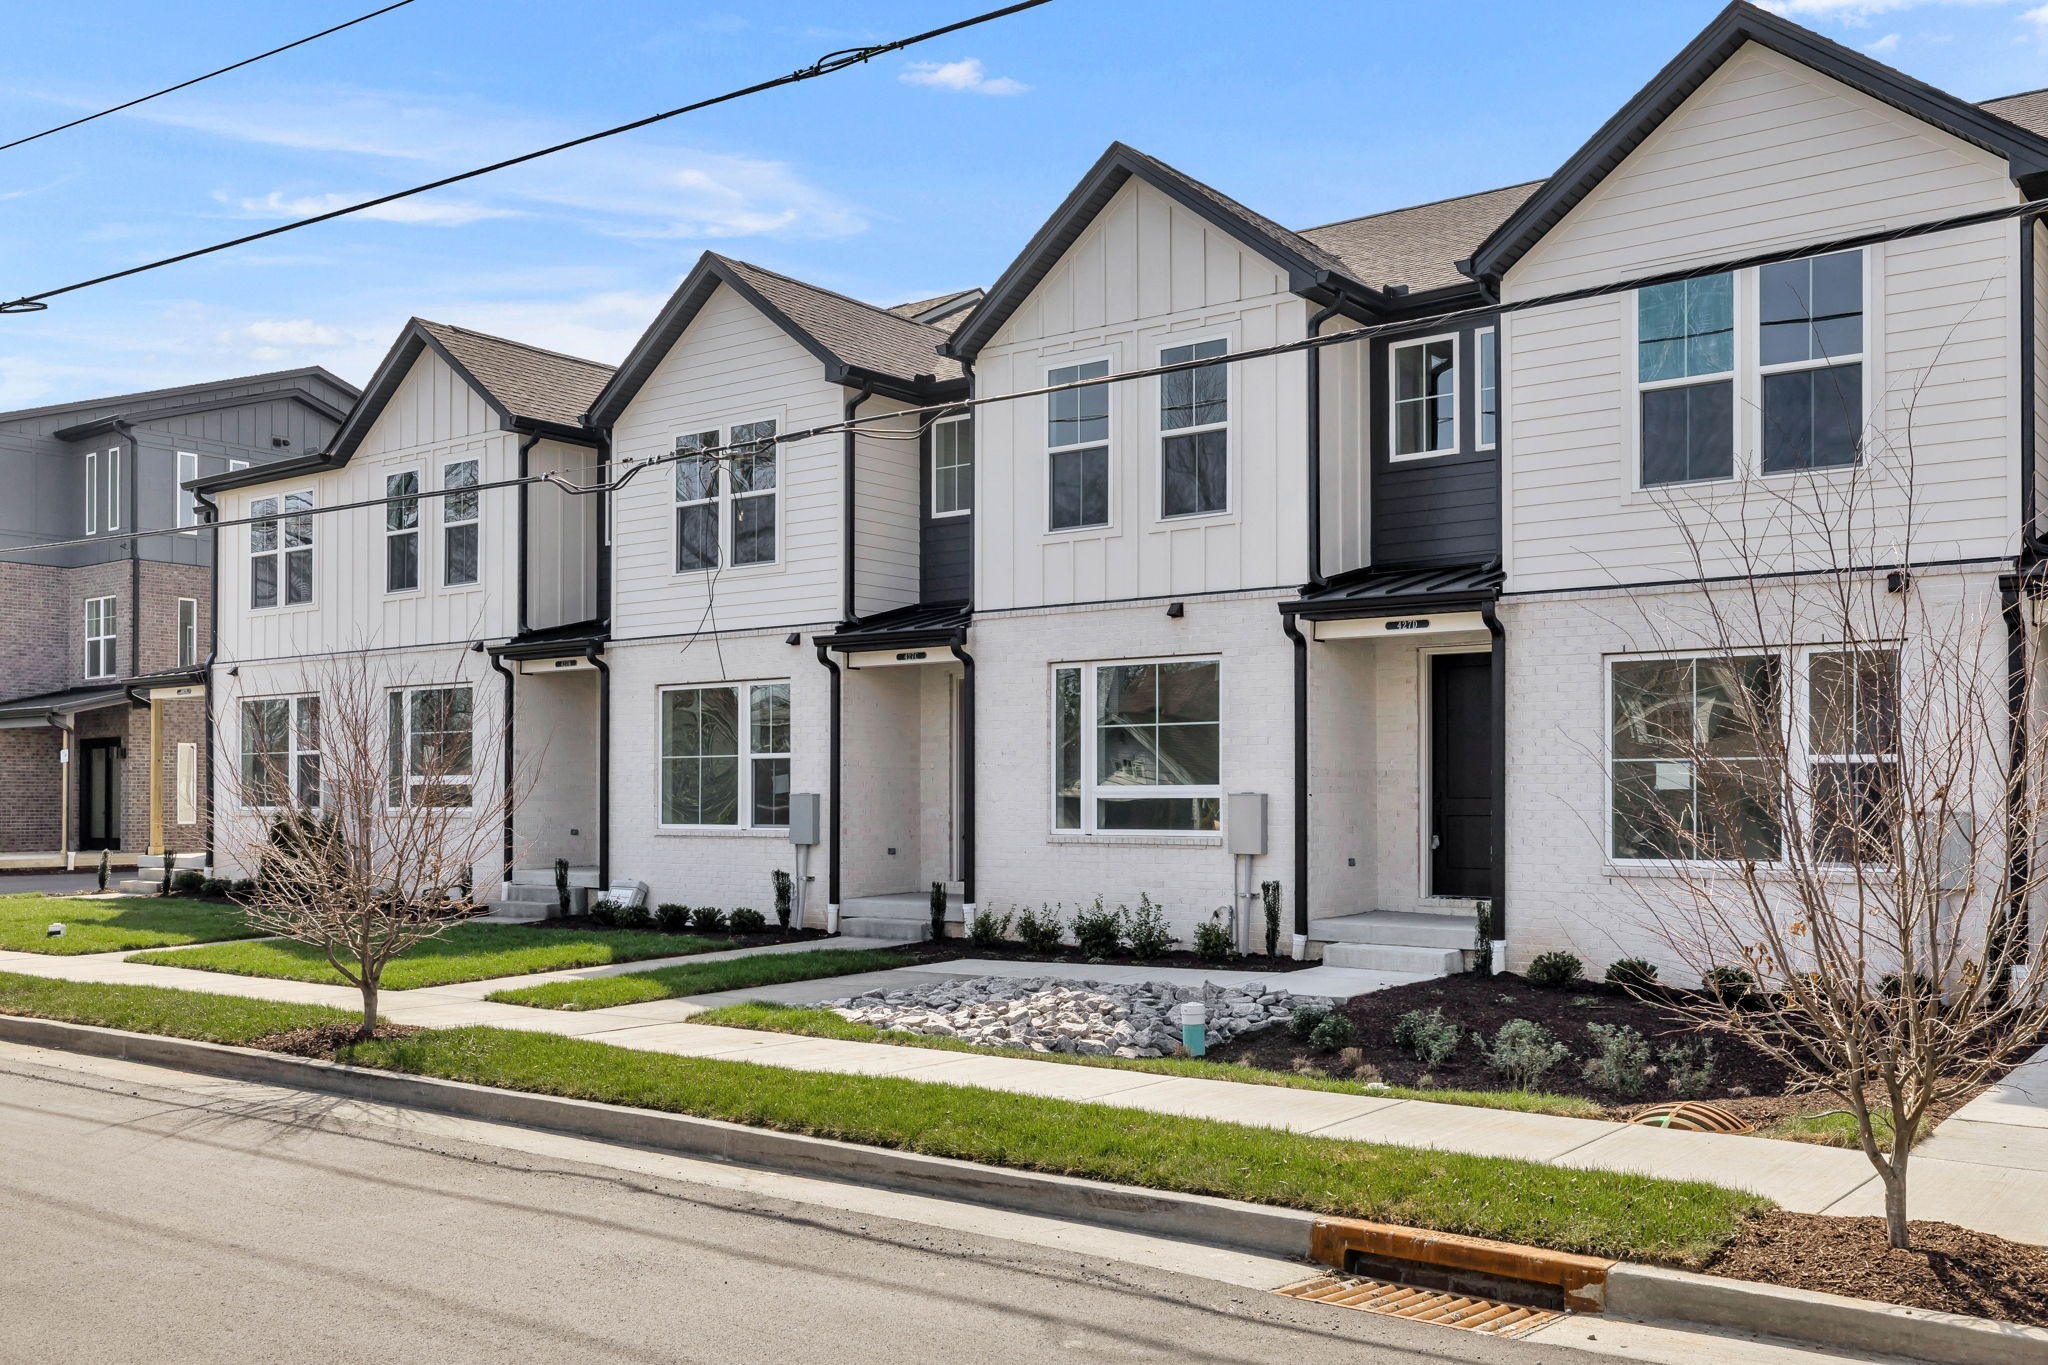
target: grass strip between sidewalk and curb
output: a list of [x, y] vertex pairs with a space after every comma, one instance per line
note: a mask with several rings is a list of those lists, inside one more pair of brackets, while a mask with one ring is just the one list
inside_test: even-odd
[[[570, 930], [499, 924], [457, 923], [413, 947], [385, 967], [382, 989], [397, 991], [518, 975], [725, 950], [735, 946], [726, 939], [625, 930]], [[346, 985], [318, 946], [277, 940], [138, 954], [130, 961], [236, 975]]]
[[815, 950], [761, 954], [602, 977], [549, 983], [494, 992], [485, 998], [495, 1002], [566, 1011], [581, 1011], [898, 968], [918, 960], [915, 956], [887, 950]]
[[1605, 1113], [1597, 1103], [1577, 1097], [1540, 1092], [1439, 1090], [1385, 1085], [1375, 1087], [1355, 1081], [1186, 1057], [1132, 1058], [1081, 1055], [984, 1046], [954, 1038], [887, 1029], [847, 1019], [828, 1009], [763, 1002], [751, 1002], [708, 1009], [690, 1017], [690, 1023], [862, 1042], [868, 1042], [1080, 1066], [1139, 1071], [1181, 1077], [1435, 1103], [1599, 1120]]
[[[229, 903], [173, 897], [126, 897], [111, 899], [47, 896], [37, 892], [0, 895], [0, 949], [58, 956], [65, 956], [171, 946], [259, 936], [247, 923], [239, 907]], [[52, 937], [47, 931], [53, 922], [65, 925], [65, 933]]]
[[[815, 1073], [729, 1060], [686, 1057], [540, 1033], [469, 1026], [353, 1045], [336, 1056], [342, 1063], [512, 1090], [649, 1109], [973, 1162], [1395, 1223], [1593, 1255], [1688, 1267], [1706, 1265], [1750, 1216], [1773, 1206], [1766, 1198], [1709, 1184], [1313, 1136], [1215, 1121], [893, 1077]], [[58, 981], [0, 972], [0, 1012], [243, 1045], [271, 1033], [332, 1023], [347, 1012], [155, 988]]]

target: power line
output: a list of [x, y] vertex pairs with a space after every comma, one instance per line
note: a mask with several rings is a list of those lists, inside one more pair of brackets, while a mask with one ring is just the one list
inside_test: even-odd
[[336, 33], [410, 4], [414, 0], [398, 0], [384, 7], [270, 50], [111, 107], [5, 143], [0, 143], [0, 151], [5, 151], [25, 144], [134, 107]]
[[1006, 6], [891, 42], [832, 52], [797, 71], [453, 175], [222, 242], [0, 303], [0, 313], [42, 311], [47, 299], [213, 254], [438, 189], [748, 96], [830, 74], [872, 59], [1047, 4], [1051, 0], [1021, 0]]

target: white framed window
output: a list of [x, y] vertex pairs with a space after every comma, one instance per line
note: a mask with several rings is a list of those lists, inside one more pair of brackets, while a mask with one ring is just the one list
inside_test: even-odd
[[731, 561], [736, 566], [774, 563], [778, 557], [778, 448], [774, 441], [778, 425], [772, 419], [734, 425], [729, 434], [728, 472]]
[[1735, 276], [1726, 272], [1637, 290], [1636, 383], [1641, 455], [1639, 469], [1640, 486], [1651, 487], [1730, 478], [1735, 468]]
[[1898, 651], [1888, 648], [1862, 648], [1855, 650], [1817, 650], [1806, 656], [1807, 721], [1805, 735], [1808, 784], [1814, 806], [1811, 823], [1816, 854], [1825, 861], [1846, 865], [1889, 862], [1898, 810], [1897, 764], [1900, 684]]
[[473, 696], [469, 686], [441, 686], [393, 690], [387, 696], [388, 751], [388, 800], [393, 809], [402, 805], [468, 806], [472, 804], [473, 772]]
[[970, 514], [974, 503], [974, 457], [972, 416], [966, 412], [941, 417], [932, 427], [931, 446], [932, 474], [932, 515], [935, 519]]
[[1229, 366], [1221, 361], [1229, 347], [1222, 338], [1163, 348], [1158, 356], [1162, 366], [1216, 358], [1217, 363], [1159, 376], [1160, 469], [1161, 519], [1214, 514], [1229, 509]]
[[178, 667], [187, 668], [195, 666], [198, 660], [197, 646], [198, 634], [198, 599], [181, 597], [177, 599], [176, 650]]
[[196, 452], [178, 451], [176, 455], [176, 479], [178, 486], [174, 491], [176, 500], [176, 512], [175, 523], [180, 528], [195, 528], [198, 523], [198, 509], [195, 495], [183, 485], [198, 479], [200, 471], [200, 457]]
[[773, 564], [779, 560], [779, 448], [774, 439], [779, 425], [773, 418], [734, 424], [726, 429], [725, 451], [719, 455], [721, 429], [713, 428], [678, 436], [674, 494], [676, 510], [675, 564], [677, 574], [715, 570], [725, 563], [737, 567]]
[[784, 828], [789, 822], [791, 731], [788, 681], [663, 688], [660, 693], [661, 736], [659, 787], [659, 823], [666, 828]]
[[319, 700], [314, 695], [244, 699], [241, 705], [241, 780], [243, 804], [256, 809], [277, 809], [294, 804], [308, 808], [320, 805], [321, 788], [320, 767]]
[[86, 599], [84, 605], [85, 677], [93, 679], [113, 678], [117, 674], [115, 597], [101, 596]]
[[1484, 328], [1474, 334], [1475, 358], [1475, 394], [1476, 448], [1483, 450], [1493, 450], [1498, 444], [1499, 416], [1499, 352], [1498, 333], [1495, 328]]
[[256, 609], [287, 605], [304, 605], [313, 601], [314, 534], [312, 494], [303, 492], [255, 499], [249, 504], [250, 517], [257, 519], [250, 524], [251, 607]]
[[1853, 250], [1762, 266], [1757, 272], [1758, 362], [1762, 431], [1759, 468], [1766, 474], [1849, 466], [1859, 461], [1863, 423], [1864, 353], [1863, 252]]
[[419, 470], [407, 470], [389, 474], [385, 477], [385, 572], [387, 593], [414, 592], [420, 588]]
[[99, 529], [98, 517], [99, 499], [99, 456], [97, 452], [88, 452], [85, 457], [85, 529], [87, 534], [96, 534]]
[[1459, 439], [1458, 402], [1458, 336], [1448, 334], [1394, 342], [1388, 349], [1391, 436], [1389, 448], [1391, 460], [1421, 458], [1457, 452]]
[[106, 529], [111, 531], [120, 529], [122, 514], [122, 485], [121, 481], [122, 447], [116, 446], [106, 451], [106, 473], [107, 483], [105, 505], [107, 514]]
[[[1105, 383], [1048, 394], [1048, 529], [1053, 532], [1108, 527], [1111, 518], [1109, 464], [1110, 386]], [[1107, 377], [1111, 367], [1106, 359], [1053, 368], [1047, 374], [1048, 387]]]
[[1220, 662], [1212, 657], [1066, 665], [1053, 668], [1053, 829], [1060, 832], [1134, 834], [1203, 835], [1217, 833], [1221, 824], [1220, 720]]
[[[450, 587], [476, 585], [480, 578], [480, 493], [473, 491], [450, 491], [443, 499], [443, 583]], [[442, 485], [445, 490], [474, 490], [479, 483], [480, 465], [476, 459], [467, 459], [444, 464]]]
[[675, 490], [676, 512], [676, 571], [681, 573], [716, 569], [720, 563], [719, 491], [722, 481], [718, 456], [693, 452], [716, 450], [720, 442], [720, 431], [712, 430], [678, 436], [674, 447], [681, 454], [676, 463]]
[[250, 467], [250, 462], [244, 459], [229, 458], [226, 463], [226, 467], [229, 472], [235, 472], [245, 470]]

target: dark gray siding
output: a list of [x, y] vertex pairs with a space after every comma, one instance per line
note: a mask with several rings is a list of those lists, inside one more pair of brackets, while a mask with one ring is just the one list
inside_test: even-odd
[[966, 602], [972, 599], [973, 514], [933, 518], [931, 433], [928, 428], [920, 445], [920, 600], [925, 603]]
[[1453, 328], [1419, 329], [1415, 337], [1441, 335], [1454, 329], [1458, 337], [1459, 450], [1455, 453], [1400, 461], [1391, 461], [1391, 399], [1390, 346], [1403, 337], [1374, 340], [1370, 389], [1372, 562], [1377, 565], [1420, 563], [1480, 563], [1496, 557], [1500, 552], [1499, 449], [1478, 449], [1476, 333], [1494, 324], [1487, 319]]

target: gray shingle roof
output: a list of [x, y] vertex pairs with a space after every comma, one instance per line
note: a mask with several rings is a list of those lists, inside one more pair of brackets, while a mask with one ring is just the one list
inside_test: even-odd
[[1984, 111], [2034, 133], [2048, 136], [2048, 87], [1986, 101], [1979, 106]]
[[948, 294], [891, 306], [885, 310], [900, 317], [922, 322], [950, 332], [967, 311], [983, 297], [983, 290], [977, 287], [953, 292]]
[[828, 351], [848, 365], [906, 381], [927, 374], [941, 381], [962, 377], [958, 362], [939, 354], [937, 348], [948, 338], [947, 330], [913, 321], [888, 310], [732, 258], [717, 256], [743, 282]]
[[1162, 178], [1180, 184], [1228, 216], [1237, 219], [1256, 233], [1291, 251], [1318, 268], [1344, 274], [1345, 266], [1339, 257], [1305, 236], [1282, 226], [1207, 185], [1190, 177], [1146, 153], [1118, 144], [1132, 159], [1146, 164]]
[[1340, 259], [1344, 274], [1368, 286], [1405, 285], [1413, 292], [1468, 282], [1455, 266], [1545, 182], [1536, 181], [1389, 211], [1302, 230], [1299, 235]]
[[613, 373], [614, 366], [562, 354], [448, 324], [416, 319], [417, 325], [452, 355], [508, 414], [576, 427]]

